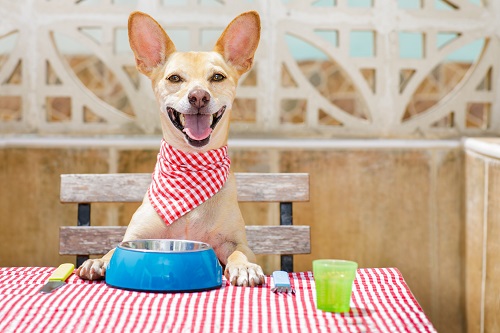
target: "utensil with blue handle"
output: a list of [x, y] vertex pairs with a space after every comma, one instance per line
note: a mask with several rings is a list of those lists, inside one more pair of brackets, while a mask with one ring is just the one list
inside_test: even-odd
[[291, 292], [294, 295], [295, 291], [291, 286], [290, 282], [289, 275], [287, 272], [283, 271], [275, 271], [272, 275], [274, 283], [274, 287], [270, 290], [276, 293], [287, 293]]

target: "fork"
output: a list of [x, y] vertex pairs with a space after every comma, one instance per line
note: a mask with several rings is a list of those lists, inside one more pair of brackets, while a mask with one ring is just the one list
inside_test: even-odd
[[277, 293], [287, 293], [292, 292], [290, 293], [295, 294], [295, 290], [291, 286], [289, 276], [287, 272], [283, 271], [274, 271], [272, 275], [273, 276], [274, 284], [274, 288], [271, 289], [272, 292]]

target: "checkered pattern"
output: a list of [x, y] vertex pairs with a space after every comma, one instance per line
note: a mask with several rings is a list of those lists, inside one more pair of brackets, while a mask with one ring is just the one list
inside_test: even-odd
[[17, 267], [13, 268], [0, 267], [0, 332], [56, 332], [60, 333], [69, 332], [195, 332], [294, 332], [298, 333], [319, 332], [436, 332], [409, 289], [400, 272], [394, 268], [359, 269], [354, 282], [350, 312], [342, 314], [328, 313], [316, 309], [315, 298], [315, 283], [311, 272], [294, 273], [290, 274], [291, 283], [296, 290], [295, 294], [275, 294], [270, 289], [274, 285], [268, 276], [265, 285], [253, 288], [231, 286], [224, 278], [222, 288], [210, 291], [187, 293], [153, 293], [128, 291], [109, 287], [103, 281], [89, 282], [72, 275], [67, 281], [67, 285], [49, 294], [42, 294], [37, 292], [56, 268]]
[[230, 160], [227, 154], [227, 146], [204, 153], [186, 153], [168, 145], [166, 141], [162, 140], [161, 146], [151, 184], [148, 193], [149, 200], [156, 211], [167, 224], [171, 224], [179, 218], [204, 202], [218, 192], [227, 180], [230, 166]]

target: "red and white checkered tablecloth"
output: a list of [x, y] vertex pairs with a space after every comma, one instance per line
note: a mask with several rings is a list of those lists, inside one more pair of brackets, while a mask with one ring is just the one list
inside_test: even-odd
[[0, 268], [0, 332], [172, 332], [364, 332], [437, 332], [434, 328], [411, 293], [400, 272], [394, 268], [359, 269], [354, 284], [350, 312], [343, 314], [326, 313], [315, 309], [315, 282], [311, 272], [294, 273], [290, 275], [296, 294], [275, 294], [270, 291], [272, 284], [271, 277], [267, 278], [266, 285], [256, 288], [232, 287], [224, 280], [222, 288], [210, 291], [190, 293], [154, 293], [126, 291], [109, 287], [103, 282], [86, 282], [73, 275], [67, 280], [67, 285], [47, 295], [37, 292], [56, 268]]

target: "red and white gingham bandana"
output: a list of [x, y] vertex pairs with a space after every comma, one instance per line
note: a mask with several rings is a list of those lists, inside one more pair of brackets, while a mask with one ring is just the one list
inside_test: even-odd
[[156, 211], [167, 224], [172, 223], [211, 197], [221, 189], [228, 177], [230, 165], [230, 160], [227, 154], [227, 146], [204, 153], [186, 153], [171, 146], [163, 139], [161, 146], [151, 184], [148, 191], [149, 200]]

